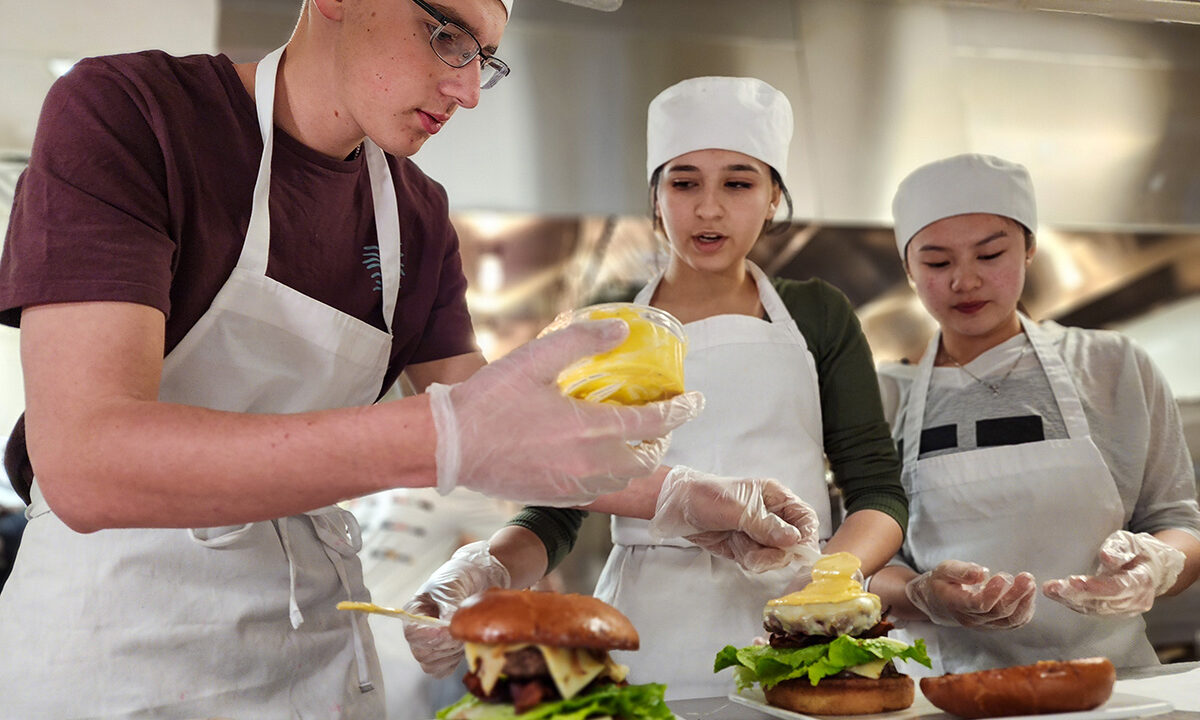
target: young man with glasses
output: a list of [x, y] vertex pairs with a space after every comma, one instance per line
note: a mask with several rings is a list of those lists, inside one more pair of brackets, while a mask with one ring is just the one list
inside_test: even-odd
[[[173, 57], [154, 51], [85, 60], [48, 93], [28, 167], [18, 186], [0, 270], [0, 321], [21, 326], [27, 412], [5, 462], [29, 504], [29, 524], [14, 568], [0, 598], [0, 684], [4, 717], [382, 717], [383, 701], [374, 649], [362, 616], [335, 611], [338, 600], [367, 598], [357, 560], [358, 527], [336, 502], [398, 486], [462, 487], [523, 501], [574, 504], [615, 489], [659, 463], [666, 433], [700, 409], [696, 396], [622, 410], [563, 399], [553, 382], [557, 371], [578, 357], [610, 347], [627, 332], [621, 323], [598, 325], [536, 341], [487, 368], [475, 345], [464, 297], [465, 283], [445, 193], [406, 158], [508, 71], [495, 56], [512, 0], [308, 0], [290, 42], [258, 63], [236, 66], [223, 56]], [[402, 370], [425, 395], [372, 405]]]

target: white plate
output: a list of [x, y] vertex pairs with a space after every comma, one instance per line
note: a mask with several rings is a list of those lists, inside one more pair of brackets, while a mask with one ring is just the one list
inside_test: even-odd
[[[917, 689], [913, 705], [906, 709], [885, 713], [850, 716], [811, 716], [768, 705], [765, 701], [760, 688], [755, 687], [738, 694], [729, 694], [729, 699], [736, 703], [753, 708], [768, 715], [785, 720], [817, 720], [835, 717], [849, 717], [858, 720], [906, 720], [920, 718], [951, 720], [957, 717], [937, 708]], [[1114, 693], [1106, 703], [1098, 708], [1088, 711], [1034, 715], [1020, 717], [1050, 720], [1117, 720], [1123, 718], [1150, 716], [1170, 712], [1174, 707], [1168, 702], [1142, 696], [1119, 693]], [[1002, 717], [991, 720], [1004, 720]]]

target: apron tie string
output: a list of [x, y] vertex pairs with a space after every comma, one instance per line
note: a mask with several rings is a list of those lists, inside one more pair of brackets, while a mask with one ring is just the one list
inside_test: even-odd
[[[352, 514], [335, 506], [331, 506], [305, 513], [312, 525], [323, 550], [333, 566], [345, 591], [346, 600], [353, 600], [351, 585], [345, 566], [345, 558], [355, 556], [362, 546], [360, 527]], [[360, 613], [351, 613], [351, 627], [353, 636], [359, 688], [364, 693], [374, 689], [371, 681], [364, 639], [366, 616]], [[297, 628], [304, 622], [296, 596], [296, 566], [292, 552], [287, 528], [289, 520], [300, 520], [299, 516], [279, 520], [280, 536], [289, 567], [289, 610], [293, 628]]]

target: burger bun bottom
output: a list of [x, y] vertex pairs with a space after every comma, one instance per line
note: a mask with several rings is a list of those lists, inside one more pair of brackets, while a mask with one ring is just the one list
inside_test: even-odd
[[824, 678], [815, 687], [805, 678], [785, 680], [768, 689], [764, 689], [764, 696], [768, 704], [798, 713], [824, 715], [851, 715], [881, 713], [910, 707], [914, 700], [914, 684], [911, 678], [903, 675], [876, 679], [864, 678]]

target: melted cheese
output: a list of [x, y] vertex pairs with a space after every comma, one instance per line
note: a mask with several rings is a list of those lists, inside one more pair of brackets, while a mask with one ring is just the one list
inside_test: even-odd
[[824, 636], [849, 634], [854, 635], [868, 630], [880, 620], [881, 604], [878, 596], [864, 591], [854, 576], [861, 564], [858, 558], [848, 553], [836, 553], [821, 558], [814, 564], [812, 581], [800, 591], [768, 601], [764, 610], [764, 623], [770, 629], [796, 634]]
[[[600, 660], [586, 649], [552, 647], [543, 645], [533, 645], [540, 650], [546, 661], [548, 671], [563, 699], [570, 699], [595, 679], [603, 675], [617, 682], [624, 680], [628, 673], [628, 667], [615, 663], [606, 652]], [[464, 648], [469, 667], [478, 675], [483, 691], [489, 695], [502, 674], [506, 653], [528, 647], [532, 644], [489, 645], [466, 642]]]
[[861, 567], [861, 561], [851, 553], [840, 552], [823, 557], [815, 563], [812, 572], [812, 581], [800, 591], [768, 601], [767, 606], [772, 607], [787, 605], [834, 604], [865, 597], [874, 598], [877, 605], [878, 597], [863, 590], [861, 585], [852, 575]]
[[579, 399], [629, 405], [637, 405], [669, 398], [683, 393], [683, 361], [686, 350], [685, 342], [669, 329], [645, 317], [641, 309], [630, 306], [590, 310], [583, 316], [590, 320], [612, 318], [623, 319], [629, 326], [629, 336], [615, 348], [584, 359], [563, 370], [557, 378], [557, 383], [564, 393]]

